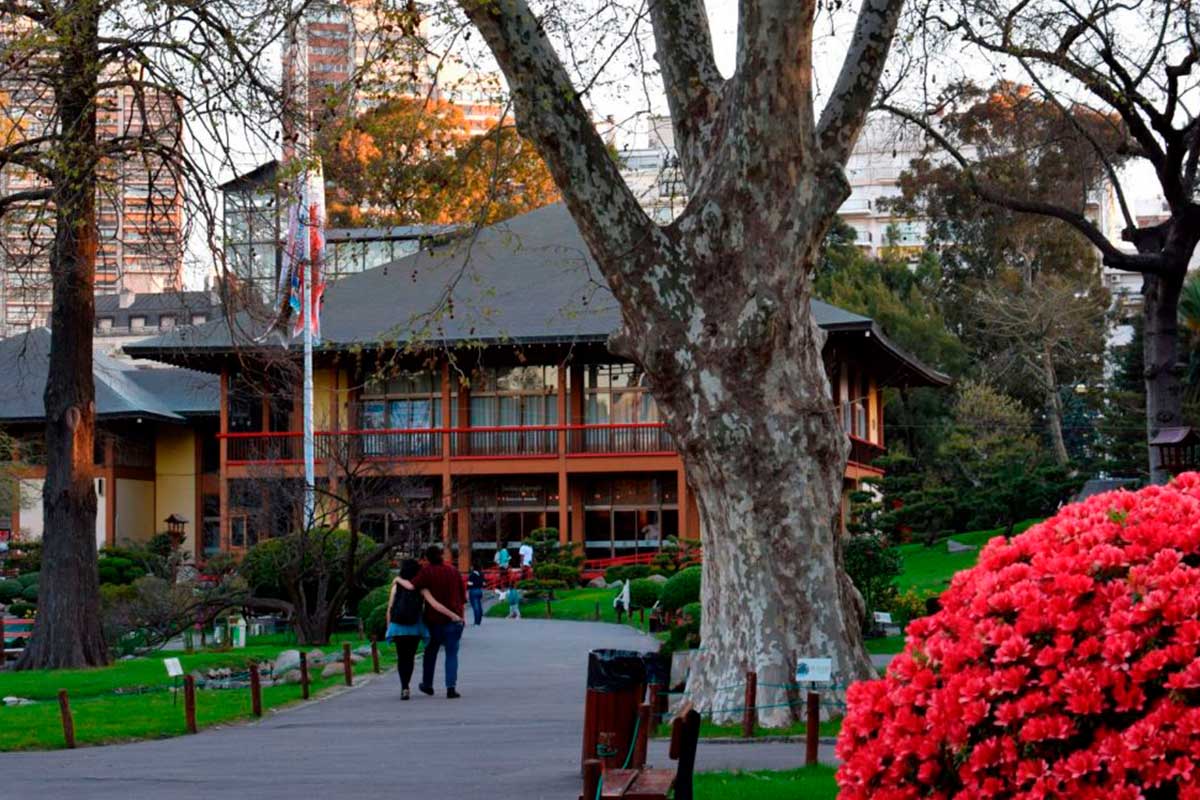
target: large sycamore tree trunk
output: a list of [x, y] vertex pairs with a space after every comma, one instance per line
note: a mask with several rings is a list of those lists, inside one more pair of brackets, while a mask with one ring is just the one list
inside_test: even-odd
[[874, 94], [900, 12], [899, 0], [865, 0], [842, 71], [819, 121], [813, 111], [811, 50], [816, 0], [742, 0], [736, 74], [727, 80], [716, 70], [703, 0], [651, 0], [650, 11], [689, 204], [675, 223], [660, 227], [647, 218], [613, 162], [551, 44], [524, 0], [459, 0], [497, 57], [512, 89], [519, 127], [536, 143], [622, 310], [623, 328], [612, 337], [609, 348], [642, 364], [684, 460], [700, 506], [704, 552], [702, 651], [693, 667], [687, 694], [720, 722], [737, 716], [747, 670], [759, 673], [760, 723], [786, 725], [799, 712], [799, 692], [792, 688], [797, 657], [831, 657], [839, 685], [873, 674], [859, 628], [860, 601], [841, 568], [837, 514], [848, 442], [834, 409], [821, 355], [823, 337], [810, 312], [812, 256], [850, 189], [842, 171]]
[[107, 651], [100, 624], [96, 534], [97, 501], [93, 483], [95, 417], [92, 348], [96, 247], [95, 203], [97, 158], [96, 134], [99, 4], [94, 0], [81, 0], [68, 4], [57, 21], [55, 35], [59, 37], [60, 81], [54, 90], [61, 127], [52, 197], [56, 216], [56, 231], [51, 253], [52, 303], [49, 373], [44, 396], [46, 416], [46, 476], [43, 489], [44, 531], [38, 612], [30, 642], [18, 663], [18, 669], [87, 667], [107, 664]]

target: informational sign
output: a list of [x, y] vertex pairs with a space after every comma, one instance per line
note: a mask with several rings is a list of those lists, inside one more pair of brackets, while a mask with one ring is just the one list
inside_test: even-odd
[[164, 664], [169, 677], [181, 677], [184, 673], [179, 658], [173, 658], [164, 659]]
[[798, 660], [796, 671], [796, 683], [827, 683], [832, 682], [832, 658], [803, 658]]
[[876, 623], [883, 624], [892, 624], [893, 622], [892, 615], [888, 612], [875, 611], [873, 614], [873, 618]]

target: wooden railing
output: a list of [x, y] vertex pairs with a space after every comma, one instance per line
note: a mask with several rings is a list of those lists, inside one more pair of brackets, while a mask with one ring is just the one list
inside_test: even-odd
[[[319, 431], [314, 434], [314, 451], [316, 460], [347, 464], [363, 460], [423, 460], [444, 458], [444, 442], [449, 441], [449, 458], [456, 459], [534, 457], [553, 457], [559, 454], [561, 444], [566, 454], [574, 456], [597, 456], [635, 454], [674, 454], [674, 446], [662, 423], [612, 423], [606, 424], [522, 426], [481, 426], [453, 428], [392, 429], [358, 429], [343, 431]], [[227, 441], [227, 462], [233, 465], [302, 463], [303, 455], [302, 432], [237, 432], [217, 435]]]
[[852, 435], [849, 437], [851, 445], [848, 461], [863, 466], [871, 466], [875, 460], [886, 453], [886, 449], [880, 445]]

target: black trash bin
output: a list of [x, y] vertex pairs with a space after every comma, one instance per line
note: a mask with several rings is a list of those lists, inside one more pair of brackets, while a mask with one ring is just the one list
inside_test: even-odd
[[639, 706], [642, 702], [648, 680], [648, 666], [653, 659], [655, 677], [659, 674], [661, 660], [657, 653], [643, 653], [629, 650], [601, 649], [589, 652], [581, 767], [584, 761], [594, 758], [601, 759], [605, 769], [619, 769], [624, 765], [634, 743]]

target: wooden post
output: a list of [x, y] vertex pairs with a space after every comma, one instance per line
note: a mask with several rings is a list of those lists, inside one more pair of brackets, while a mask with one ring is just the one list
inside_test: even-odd
[[343, 667], [345, 686], [353, 686], [353, 663], [351, 659], [351, 648], [349, 642], [344, 642], [342, 647], [343, 655]]
[[197, 733], [196, 709], [195, 680], [191, 674], [184, 676], [185, 721], [186, 731], [191, 734]]
[[746, 682], [742, 729], [742, 738], [752, 738], [754, 735], [756, 720], [757, 678], [756, 672], [751, 671], [746, 673]]
[[660, 688], [658, 683], [651, 683], [648, 688], [648, 700], [651, 710], [651, 716], [653, 724], [657, 725], [660, 718], [659, 713], [659, 698]]
[[252, 715], [255, 717], [261, 717], [263, 712], [262, 704], [260, 670], [258, 662], [252, 662], [250, 666], [250, 685], [252, 708]]
[[584, 763], [583, 785], [582, 800], [594, 800], [598, 793], [600, 784], [602, 767], [600, 759], [586, 759]]
[[820, 717], [819, 706], [819, 693], [810, 691], [807, 695], [806, 744], [806, 752], [805, 763], [809, 766], [818, 764], [819, 728]]
[[378, 648], [378, 642], [372, 637], [371, 644], [371, 652], [373, 672], [377, 674], [381, 673], [380, 662], [380, 658]]
[[551, 600], [549, 596], [547, 596], [546, 601], [546, 616], [547, 620], [552, 618], [552, 605]]
[[633, 744], [634, 752], [631, 766], [636, 769], [642, 769], [646, 766], [649, 731], [652, 718], [651, 707], [649, 703], [641, 703], [638, 710], [638, 734]]
[[595, 606], [595, 610], [594, 615], [595, 621], [601, 621], [601, 611], [600, 602], [596, 600]]
[[309, 699], [310, 694], [308, 662], [307, 657], [307, 653], [301, 651], [300, 656], [300, 669], [301, 677], [302, 699]]
[[639, 612], [639, 623], [644, 629], [645, 625], [645, 609], [640, 607]]
[[72, 714], [69, 705], [68, 693], [65, 689], [58, 690], [58, 697], [65, 744], [68, 749], [74, 749], [76, 745], [75, 734]]

